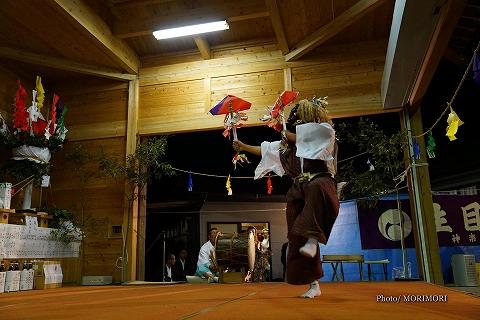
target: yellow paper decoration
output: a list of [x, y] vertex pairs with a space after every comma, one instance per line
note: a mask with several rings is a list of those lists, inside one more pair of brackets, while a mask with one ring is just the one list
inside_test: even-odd
[[227, 179], [226, 186], [227, 192], [228, 190], [228, 195], [232, 195], [233, 193], [232, 189], [231, 189], [230, 174]]
[[44, 94], [45, 92], [43, 86], [41, 82], [41, 78], [42, 77], [38, 76], [36, 78], [36, 85], [37, 97], [36, 95], [37, 101], [37, 107], [39, 111], [40, 111], [43, 106], [44, 99], [45, 95]]
[[448, 137], [450, 141], [456, 140], [455, 134], [457, 133], [458, 127], [462, 125], [463, 123], [458, 116], [453, 110], [450, 106], [450, 113], [447, 119], [447, 123], [448, 123], [446, 136]]

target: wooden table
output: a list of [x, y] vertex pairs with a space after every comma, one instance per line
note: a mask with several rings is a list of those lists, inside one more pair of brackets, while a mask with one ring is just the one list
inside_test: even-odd
[[[361, 282], [363, 279], [363, 263], [364, 259], [363, 255], [323, 255], [322, 263], [330, 263], [333, 269], [333, 273], [331, 281], [337, 280], [338, 281], [344, 281], [344, 276], [343, 263], [358, 263], [360, 280]], [[338, 274], [338, 266], [340, 266], [340, 270], [341, 280]]]

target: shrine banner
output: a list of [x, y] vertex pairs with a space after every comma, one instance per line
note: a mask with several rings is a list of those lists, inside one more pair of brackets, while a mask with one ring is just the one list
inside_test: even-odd
[[[440, 246], [480, 246], [480, 196], [441, 195], [443, 196], [433, 196], [435, 220], [436, 229]], [[363, 249], [377, 249], [400, 248], [401, 231], [400, 226], [400, 216], [398, 212], [396, 200], [380, 200], [374, 208], [370, 208], [358, 207], [358, 214], [362, 246]], [[409, 200], [401, 200], [400, 204], [403, 227], [404, 231], [405, 247], [414, 247], [414, 242]]]
[[[377, 202], [376, 206], [372, 208], [362, 207], [358, 206], [358, 216], [362, 246], [362, 249], [392, 249], [401, 248], [401, 238], [400, 217], [396, 200], [382, 200]], [[405, 247], [410, 248], [414, 248], [414, 243], [413, 230], [410, 212], [410, 205], [408, 200], [400, 200], [400, 207], [402, 212]]]
[[480, 246], [480, 196], [442, 195], [444, 196], [433, 196], [435, 219], [437, 234], [440, 246]]

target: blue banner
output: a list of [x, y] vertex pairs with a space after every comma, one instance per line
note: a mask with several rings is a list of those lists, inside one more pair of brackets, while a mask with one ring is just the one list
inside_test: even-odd
[[[380, 200], [374, 208], [358, 207], [358, 214], [362, 246], [363, 249], [375, 249], [400, 248], [400, 241], [402, 236], [400, 224], [403, 223], [403, 237], [405, 241], [405, 247], [410, 248], [414, 246], [412, 219], [409, 200], [400, 200], [400, 215], [396, 200]], [[433, 196], [433, 203], [436, 229], [439, 242], [439, 246], [480, 246], [480, 196], [469, 196], [445, 195], [443, 196]]]

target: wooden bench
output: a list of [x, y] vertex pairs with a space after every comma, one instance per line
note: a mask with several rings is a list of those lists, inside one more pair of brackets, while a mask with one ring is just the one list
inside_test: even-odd
[[387, 259], [383, 259], [385, 260], [377, 260], [365, 261], [363, 262], [367, 265], [368, 273], [368, 280], [371, 281], [371, 276], [372, 274], [371, 269], [371, 265], [378, 264], [382, 265], [383, 267], [384, 277], [386, 281], [387, 279], [387, 265], [388, 265], [390, 261]]
[[340, 266], [341, 281], [344, 281], [344, 276], [343, 263], [358, 263], [360, 280], [361, 282], [363, 279], [363, 265], [364, 259], [363, 255], [323, 255], [322, 263], [330, 263], [333, 269], [333, 273], [331, 281], [335, 280], [340, 281], [340, 278], [338, 274], [338, 266]]

